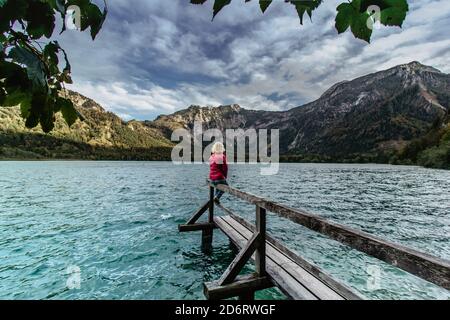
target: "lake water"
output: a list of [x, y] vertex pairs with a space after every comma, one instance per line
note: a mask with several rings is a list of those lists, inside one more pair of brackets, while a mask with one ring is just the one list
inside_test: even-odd
[[[0, 162], [0, 299], [203, 299], [202, 282], [218, 278], [234, 257], [227, 238], [217, 230], [214, 235], [214, 250], [210, 256], [200, 252], [200, 235], [196, 233], [178, 234], [177, 225], [184, 222], [209, 197], [205, 181], [208, 170], [206, 165], [188, 165], [178, 166], [163, 162]], [[450, 259], [450, 171], [432, 170], [422, 168], [380, 165], [282, 164], [278, 176], [261, 176], [258, 165], [233, 165], [230, 169], [230, 182], [234, 186], [297, 208], [301, 208], [338, 222], [446, 259]], [[348, 284], [368, 298], [381, 299], [450, 299], [449, 292], [283, 219], [268, 215], [268, 230], [307, 259]], [[254, 219], [254, 208], [225, 195], [222, 202], [250, 219]], [[276, 288], [257, 293], [257, 298], [284, 298]]]

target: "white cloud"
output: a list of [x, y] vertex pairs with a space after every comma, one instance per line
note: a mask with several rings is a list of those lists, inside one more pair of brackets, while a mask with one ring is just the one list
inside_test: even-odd
[[69, 89], [75, 89], [82, 94], [88, 97], [95, 97], [95, 100], [108, 110], [112, 111], [129, 119], [135, 116], [148, 117], [155, 114], [164, 113], [171, 113], [186, 107], [185, 100], [193, 101], [193, 104], [205, 104], [209, 101], [215, 105], [219, 105], [218, 101], [214, 101], [212, 97], [205, 97], [197, 90], [193, 90], [189, 87], [183, 88], [176, 90], [172, 90], [156, 85], [152, 84], [146, 88], [141, 88], [134, 84], [129, 84], [121, 82], [101, 83], [84, 82], [80, 81], [77, 85]]
[[[211, 23], [212, 1], [202, 6], [194, 6], [182, 1], [152, 0], [134, 0], [132, 6], [128, 0], [116, 0], [110, 3], [110, 14], [97, 40], [93, 43], [86, 34], [66, 32], [60, 41], [68, 50], [73, 65], [75, 84], [72, 88], [98, 101], [106, 108], [129, 118], [150, 119], [161, 113], [170, 113], [193, 104], [210, 105], [237, 103], [252, 109], [280, 110], [296, 106], [317, 98], [334, 83], [347, 80], [396, 65], [416, 60], [450, 72], [450, 41], [446, 33], [450, 20], [450, 0], [423, 0], [411, 1], [411, 9], [403, 28], [384, 28], [375, 31], [371, 45], [354, 38], [350, 31], [338, 36], [334, 26], [336, 7], [342, 0], [328, 0], [314, 13], [312, 24], [308, 19], [300, 27], [294, 6], [275, 1], [264, 15], [259, 12], [257, 0], [244, 5], [241, 1], [233, 1]], [[279, 99], [268, 99], [275, 95]]]

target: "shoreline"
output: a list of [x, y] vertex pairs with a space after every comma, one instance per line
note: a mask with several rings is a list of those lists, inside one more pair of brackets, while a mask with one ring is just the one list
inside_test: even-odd
[[[152, 159], [140, 160], [133, 160], [111, 159], [94, 159], [72, 158], [68, 159], [60, 158], [47, 158], [43, 159], [35, 158], [37, 159], [23, 158], [0, 158], [0, 162], [131, 162], [137, 162], [135, 163], [144, 162], [161, 162], [163, 163], [172, 162], [172, 160], [156, 160]], [[337, 162], [315, 161], [299, 161], [295, 162], [291, 161], [280, 161], [279, 164], [317, 164], [330, 165], [334, 164], [349, 165], [382, 165], [400, 167], [406, 167], [439, 170], [449, 171], [450, 169], [444, 168], [427, 167], [416, 164], [397, 163], [379, 162], [343, 162], [335, 161]], [[256, 163], [240, 162], [238, 163], [230, 163], [231, 165], [242, 164], [248, 164], [255, 165], [260, 164], [260, 162]], [[187, 163], [183, 165], [206, 164], [206, 162], [201, 163], [195, 162], [191, 162]]]

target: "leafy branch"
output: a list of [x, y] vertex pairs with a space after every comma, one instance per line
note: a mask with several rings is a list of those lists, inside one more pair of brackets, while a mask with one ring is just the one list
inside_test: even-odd
[[[0, 0], [0, 105], [7, 106], [13, 106], [20, 105], [21, 113], [26, 120], [26, 126], [32, 128], [40, 124], [44, 132], [49, 132], [54, 128], [55, 114], [60, 112], [70, 127], [80, 116], [74, 107], [72, 101], [61, 95], [64, 90], [64, 85], [72, 83], [71, 74], [71, 68], [67, 54], [57, 41], [50, 41], [55, 28], [56, 16], [62, 18], [63, 26], [61, 33], [66, 30], [66, 22], [77, 18], [68, 14], [71, 8], [78, 7], [80, 14], [80, 21], [79, 30], [84, 31], [90, 27], [92, 40], [95, 39], [103, 24], [107, 15], [106, 2], [103, 11], [89, 0]], [[41, 41], [46, 37], [47, 41]]]
[[[355, 37], [370, 42], [374, 26], [378, 22], [383, 25], [388, 26], [402, 26], [409, 8], [407, 0], [350, 0], [341, 4], [337, 7], [336, 26], [338, 33], [343, 33], [349, 28]], [[323, 2], [323, 0], [284, 0], [285, 3], [290, 4], [294, 6], [300, 19], [300, 24], [303, 24], [305, 13], [312, 19], [313, 11], [317, 9]], [[213, 19], [226, 6], [230, 4], [233, 0], [214, 0], [213, 11]], [[260, 9], [264, 14], [274, 0], [259, 0]], [[191, 0], [191, 4], [203, 4], [209, 0]], [[252, 0], [245, 0], [246, 3]]]

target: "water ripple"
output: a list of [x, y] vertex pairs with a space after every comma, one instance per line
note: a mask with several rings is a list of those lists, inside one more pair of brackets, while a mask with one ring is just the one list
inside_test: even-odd
[[[208, 192], [204, 181], [208, 168], [202, 165], [178, 166], [161, 162], [3, 162], [0, 167], [0, 299], [202, 299], [202, 282], [217, 279], [234, 257], [226, 237], [219, 232], [214, 233], [214, 250], [210, 256], [200, 252], [198, 234], [178, 234], [176, 225], [183, 222], [207, 199]], [[412, 167], [396, 167], [377, 165], [343, 165], [283, 164], [278, 175], [269, 177], [259, 175], [259, 166], [233, 165], [230, 170], [232, 184], [247, 191], [274, 199], [293, 207], [302, 208], [338, 222], [444, 258], [450, 259], [450, 172]], [[270, 215], [268, 219], [270, 232], [307, 259], [317, 264], [367, 297], [377, 299], [448, 299], [450, 295], [444, 290], [297, 225]], [[224, 203], [240, 212], [250, 220], [254, 220], [254, 207], [226, 196]], [[369, 289], [367, 267], [375, 265], [381, 269], [379, 289]], [[81, 283], [79, 289], [67, 288], [69, 266], [79, 266]], [[272, 289], [257, 294], [259, 298], [284, 298], [278, 290]]]

